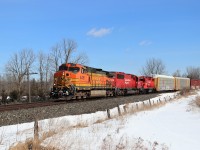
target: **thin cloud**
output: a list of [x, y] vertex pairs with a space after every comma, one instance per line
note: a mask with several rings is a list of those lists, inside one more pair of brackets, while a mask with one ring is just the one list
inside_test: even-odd
[[140, 44], [138, 45], [143, 46], [147, 46], [152, 44], [152, 42], [148, 40], [144, 40], [138, 43]]
[[106, 35], [111, 33], [112, 31], [112, 29], [110, 28], [99, 28], [101, 29], [92, 28], [91, 30], [87, 32], [87, 35], [90, 36], [97, 38], [98, 37], [102, 37]]

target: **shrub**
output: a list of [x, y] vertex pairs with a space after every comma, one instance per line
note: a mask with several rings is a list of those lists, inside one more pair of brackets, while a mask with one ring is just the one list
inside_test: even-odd
[[19, 95], [18, 91], [14, 90], [10, 92], [10, 95], [11, 99], [15, 100], [19, 99]]
[[185, 96], [189, 94], [190, 90], [189, 88], [184, 88], [180, 90], [180, 95]]
[[195, 100], [196, 105], [199, 107], [200, 107], [200, 96], [197, 96]]

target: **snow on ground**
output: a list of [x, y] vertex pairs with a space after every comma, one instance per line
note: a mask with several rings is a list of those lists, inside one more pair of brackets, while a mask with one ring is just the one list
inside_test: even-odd
[[[117, 108], [110, 110], [112, 119], [107, 120], [107, 112], [97, 112], [92, 114], [88, 114], [73, 116], [69, 116], [39, 121], [40, 138], [43, 137], [42, 144], [44, 146], [52, 146], [61, 149], [128, 149], [168, 149], [176, 150], [181, 149], [186, 150], [191, 149], [196, 150], [200, 150], [200, 145], [199, 141], [200, 137], [200, 109], [190, 103], [195, 99], [196, 95], [192, 95], [185, 98], [180, 98], [179, 100], [168, 103], [159, 108], [133, 113], [129, 113], [125, 115], [118, 117], [118, 112]], [[0, 127], [0, 150], [8, 149], [13, 144], [33, 137], [33, 122], [29, 123]], [[177, 93], [169, 93], [165, 94], [162, 94], [158, 97], [150, 100], [155, 103], [160, 99], [164, 101], [164, 96], [168, 99]], [[137, 109], [135, 104], [129, 104], [127, 111], [131, 108]], [[139, 101], [138, 106], [141, 107], [143, 103]], [[124, 106], [120, 106], [121, 112]], [[200, 95], [200, 91], [196, 94]]]

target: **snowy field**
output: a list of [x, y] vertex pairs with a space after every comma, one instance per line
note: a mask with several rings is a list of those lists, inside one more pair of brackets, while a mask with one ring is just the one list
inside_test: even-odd
[[[195, 150], [200, 150], [200, 109], [195, 105], [194, 101], [197, 95], [200, 95], [200, 91], [195, 94], [185, 97], [173, 98], [174, 100], [169, 101], [170, 97], [174, 97], [177, 93], [172, 93], [162, 94], [158, 97], [151, 100], [151, 104], [159, 102], [159, 98], [163, 103], [161, 104], [157, 104], [159, 106], [152, 108], [143, 108], [143, 103], [141, 102], [125, 105], [127, 113], [125, 114], [123, 106], [120, 106], [122, 116], [119, 116], [117, 108], [110, 110], [111, 115], [111, 119], [107, 119], [107, 112], [98, 112], [91, 114], [87, 114], [75, 116], [69, 116], [39, 121], [39, 140], [42, 146], [53, 147], [64, 150], [67, 149], [78, 149], [82, 150], [105, 149], [155, 149], [186, 150], [190, 149]], [[33, 130], [34, 122], [0, 127], [0, 150], [9, 149], [10, 146], [14, 146], [21, 142], [33, 138]], [[149, 101], [145, 101], [145, 106], [149, 105]], [[168, 103], [164, 104], [165, 100]]]

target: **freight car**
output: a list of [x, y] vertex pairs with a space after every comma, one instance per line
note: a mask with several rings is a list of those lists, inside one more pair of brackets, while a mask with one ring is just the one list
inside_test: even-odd
[[200, 89], [200, 79], [191, 79], [191, 86], [190, 84], [191, 88], [192, 89]]
[[173, 76], [159, 75], [155, 75], [153, 76], [154, 80], [154, 84], [155, 84], [156, 91], [170, 91], [175, 90], [175, 78]]
[[188, 78], [178, 77], [174, 77], [175, 79], [175, 90], [189, 89], [190, 89], [190, 79]]
[[181, 90], [186, 88], [187, 89], [191, 88], [190, 87], [190, 80], [189, 78], [177, 77], [162, 75], [154, 75], [154, 76], [156, 91], [168, 91]]

